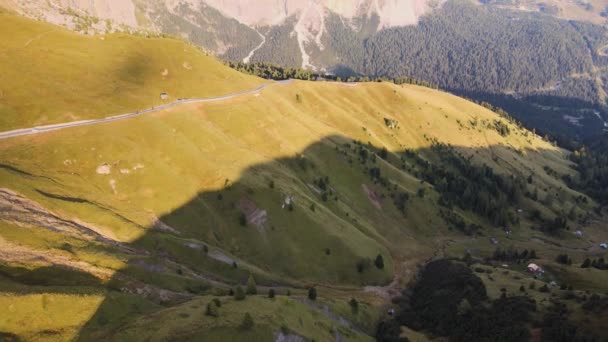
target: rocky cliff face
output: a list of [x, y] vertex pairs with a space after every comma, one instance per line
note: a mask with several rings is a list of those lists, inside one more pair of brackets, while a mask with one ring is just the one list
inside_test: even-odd
[[414, 24], [418, 18], [429, 10], [433, 1], [427, 0], [311, 0], [307, 1], [295, 0], [248, 0], [242, 1], [220, 0], [205, 0], [205, 2], [229, 16], [251, 26], [261, 25], [262, 26], [279, 24], [288, 17], [294, 15], [315, 21], [321, 20], [326, 11], [331, 11], [345, 18], [350, 19], [367, 15], [377, 14], [380, 18], [381, 26], [386, 27]]
[[145, 31], [170, 34], [180, 36], [218, 55], [235, 60], [250, 60], [255, 51], [263, 47], [268, 32], [272, 32], [272, 28], [280, 27], [284, 31], [282, 45], [288, 38], [299, 47], [299, 54], [292, 59], [304, 68], [316, 68], [310, 56], [315, 51], [324, 51], [322, 36], [327, 33], [326, 20], [329, 16], [338, 16], [346, 26], [357, 30], [357, 21], [374, 18], [374, 30], [385, 28], [415, 24], [421, 16], [438, 6], [444, 0], [240, 0], [154, 0], [150, 1], [126, 0], [0, 0], [0, 5], [10, 8], [24, 15], [56, 24], [84, 33], [96, 33], [120, 30]]

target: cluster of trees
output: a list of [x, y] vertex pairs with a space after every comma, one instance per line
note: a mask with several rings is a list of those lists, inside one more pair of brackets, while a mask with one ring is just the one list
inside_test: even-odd
[[541, 324], [542, 326], [542, 333], [541, 338], [543, 341], [566, 342], [590, 342], [601, 341], [598, 337], [582, 328], [568, 319], [571, 313], [571, 312], [565, 304], [557, 302], [547, 309], [546, 313], [543, 317]]
[[459, 230], [468, 235], [474, 235], [477, 231], [481, 229], [482, 227], [476, 224], [472, 223], [467, 224], [467, 223], [461, 215], [457, 213], [452, 210], [448, 210], [440, 209], [440, 215], [443, 220], [448, 224], [450, 228], [454, 228]]
[[255, 30], [233, 19], [227, 17], [211, 6], [205, 6], [203, 11], [185, 2], [181, 2], [171, 10], [157, 3], [147, 2], [145, 6], [156, 26], [165, 34], [176, 37], [185, 38], [190, 42], [209, 51], [218, 51], [221, 46], [230, 46], [223, 53], [222, 57], [230, 59], [242, 59], [263, 40]]
[[[570, 73], [589, 71], [593, 68], [592, 56], [586, 51], [587, 43], [583, 35], [568, 23], [552, 18], [523, 14], [505, 13], [499, 10], [488, 10], [460, 2], [449, 2], [439, 11], [422, 19], [418, 25], [382, 30], [363, 42], [364, 62], [361, 68], [356, 68], [356, 61], [352, 61], [353, 68], [367, 75], [406, 75], [427, 80], [446, 89], [480, 90], [486, 92], [502, 92], [509, 89], [518, 92], [532, 92], [546, 87], [551, 81], [569, 78]], [[516, 42], [516, 49], [506, 42]]]
[[510, 134], [510, 130], [509, 126], [502, 121], [500, 120], [494, 120], [493, 125], [494, 129], [502, 136], [505, 137], [509, 135]]
[[496, 174], [488, 165], [476, 166], [450, 146], [440, 143], [434, 142], [431, 149], [441, 162], [437, 164], [433, 164], [422, 158], [412, 151], [407, 151], [406, 156], [414, 159], [419, 172], [418, 176], [428, 183], [433, 184], [441, 196], [438, 204], [449, 208], [457, 206], [464, 210], [470, 210], [490, 220], [494, 224], [500, 226], [518, 222], [517, 216], [509, 208], [518, 203], [525, 189], [525, 181], [515, 177], [506, 177]]
[[[265, 37], [265, 42], [260, 49], [256, 50], [250, 62], [272, 62], [289, 67], [297, 67], [301, 66], [303, 61], [297, 37], [294, 33], [294, 27], [297, 22], [297, 18], [293, 16], [286, 19], [282, 24], [269, 27], [265, 27], [262, 31]], [[247, 50], [243, 56], [244, 57], [252, 50]], [[232, 59], [233, 60], [242, 60], [242, 58]]]
[[397, 85], [410, 84], [436, 89], [439, 88], [434, 84], [409, 77], [397, 77], [393, 78], [385, 77], [380, 77], [354, 76], [342, 77], [331, 74], [321, 74], [308, 70], [303, 69], [296, 67], [290, 67], [280, 66], [276, 64], [266, 62], [246, 63], [241, 62], [227, 61], [226, 65], [236, 70], [263, 78], [267, 79], [280, 80], [295, 79], [313, 81], [323, 81], [328, 80], [342, 82], [390, 82]]
[[591, 267], [602, 270], [608, 270], [608, 265], [605, 261], [603, 257], [598, 258], [600, 259], [594, 259], [592, 260], [588, 258], [585, 259], [581, 265], [581, 268], [587, 268]]
[[564, 176], [564, 179], [569, 186], [584, 192], [596, 200], [602, 205], [608, 205], [608, 134], [604, 134], [601, 138], [594, 142], [588, 147], [583, 146], [570, 155], [571, 160], [577, 164], [576, 168], [579, 173], [578, 177], [573, 178], [569, 176]]
[[566, 254], [559, 254], [556, 258], [556, 262], [557, 262], [564, 265], [571, 265], [572, 263], [572, 259]]
[[516, 249], [510, 248], [505, 250], [498, 247], [494, 252], [491, 258], [493, 260], [501, 261], [518, 262], [532, 259], [536, 259], [538, 258], [536, 254], [535, 250], [527, 251], [529, 250], [525, 249], [521, 252]]
[[291, 79], [310, 80], [316, 80], [320, 75], [309, 70], [293, 67], [285, 67], [270, 63], [262, 62], [254, 63], [232, 62], [226, 62], [228, 66], [239, 71], [266, 79], [281, 80]]
[[484, 283], [465, 264], [448, 260], [437, 260], [426, 265], [416, 283], [404, 292], [402, 297], [397, 298], [394, 302], [398, 307], [394, 317], [379, 324], [376, 336], [378, 341], [400, 341], [401, 325], [406, 325], [415, 330], [424, 330], [440, 336], [448, 336], [451, 341], [518, 341], [527, 340], [530, 335], [526, 325], [531, 315], [536, 309], [535, 303], [526, 297], [505, 297], [492, 301], [488, 300]]

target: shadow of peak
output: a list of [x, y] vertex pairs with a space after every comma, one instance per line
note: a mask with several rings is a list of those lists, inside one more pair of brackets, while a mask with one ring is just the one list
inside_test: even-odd
[[[228, 181], [224, 189], [200, 192], [186, 203], [158, 219], [180, 233], [151, 229], [131, 245], [147, 254], [132, 257], [110, 282], [106, 298], [80, 331], [79, 340], [98, 339], [124, 327], [130, 316], [138, 316], [195, 296], [213, 293], [227, 296], [229, 289], [245, 284], [252, 274], [260, 292], [270, 287], [298, 289], [314, 284], [338, 291], [358, 290], [363, 286], [376, 285], [379, 291], [387, 291], [397, 283], [391, 283], [403, 260], [419, 263], [431, 258], [446, 240], [467, 235], [481, 237], [506, 226], [519, 231], [532, 227], [542, 228], [555, 217], [561, 217], [560, 209], [572, 202], [581, 213], [587, 207], [581, 196], [565, 186], [560, 177], [573, 172], [559, 150], [525, 149], [518, 151], [507, 145], [476, 147], [452, 146], [428, 139], [428, 147], [393, 149], [353, 140], [345, 136], [331, 135], [311, 144], [294, 156], [275, 159], [247, 167], [237, 179]], [[539, 210], [539, 217], [530, 216], [534, 210]], [[575, 221], [566, 218], [566, 224], [575, 225]], [[553, 202], [545, 202], [548, 193]]]

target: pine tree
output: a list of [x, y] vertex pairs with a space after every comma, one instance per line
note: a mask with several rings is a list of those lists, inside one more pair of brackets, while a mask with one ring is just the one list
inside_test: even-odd
[[316, 289], [314, 287], [310, 287], [308, 291], [308, 298], [313, 301], [316, 300], [317, 294]]
[[213, 301], [211, 301], [211, 302], [207, 304], [206, 309], [205, 315], [213, 317], [218, 317], [219, 315], [218, 308], [215, 302]]
[[349, 304], [353, 312], [356, 313], [358, 312], [359, 305], [358, 301], [354, 298], [350, 298], [352, 299], [349, 302]]
[[254, 326], [254, 322], [252, 317], [249, 313], [245, 313], [243, 320], [241, 323], [240, 328], [243, 330], [251, 330]]
[[250, 295], [254, 295], [258, 293], [257, 292], [256, 283], [254, 278], [250, 273], [247, 283], [246, 290], [246, 294]]
[[378, 254], [374, 262], [375, 266], [379, 269], [383, 269], [384, 267], [384, 262], [383, 258], [381, 254]]
[[235, 292], [234, 296], [235, 300], [240, 301], [245, 299], [246, 297], [246, 295], [244, 291], [241, 286], [237, 286]]

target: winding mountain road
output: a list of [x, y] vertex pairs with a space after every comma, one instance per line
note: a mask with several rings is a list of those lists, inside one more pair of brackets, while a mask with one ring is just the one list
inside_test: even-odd
[[13, 130], [12, 131], [0, 132], [0, 139], [5, 139], [19, 136], [36, 134], [74, 127], [84, 126], [98, 124], [125, 119], [150, 113], [167, 109], [179, 105], [191, 103], [200, 103], [221, 101], [245, 95], [257, 93], [267, 87], [279, 84], [283, 85], [291, 83], [293, 80], [283, 80], [261, 85], [253, 89], [229, 94], [221, 96], [205, 98], [181, 99], [174, 102], [130, 113], [122, 114], [99, 119], [94, 119], [70, 122], [66, 123], [56, 124]]

